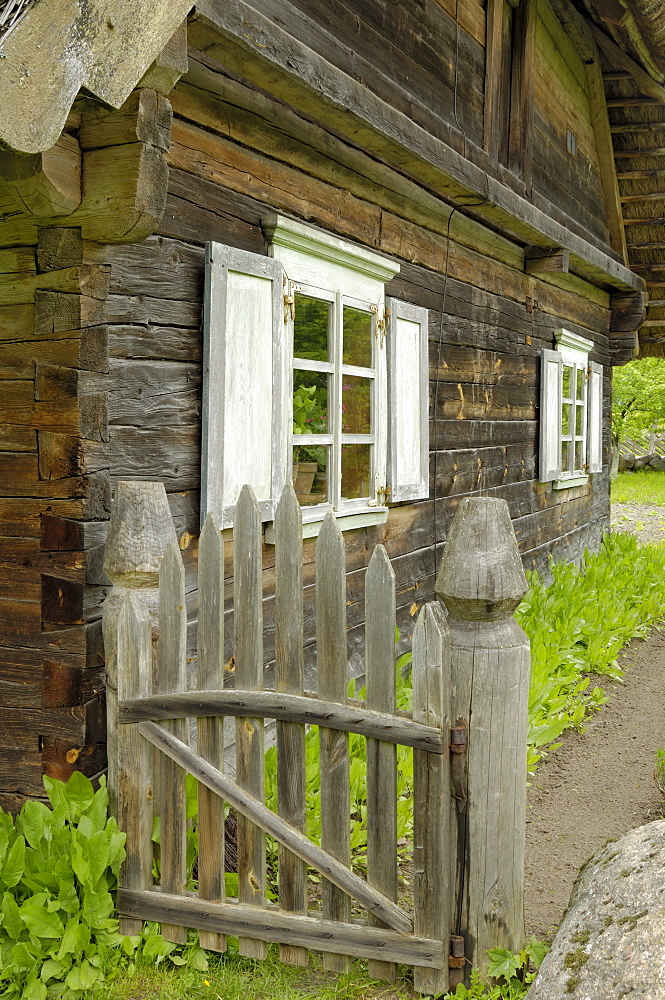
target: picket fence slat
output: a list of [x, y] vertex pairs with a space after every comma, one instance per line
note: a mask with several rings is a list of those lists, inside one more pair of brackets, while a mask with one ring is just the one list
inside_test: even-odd
[[[304, 679], [302, 560], [301, 550], [302, 518], [300, 506], [292, 486], [288, 485], [283, 491], [275, 515], [275, 614], [276, 636], [276, 687], [278, 692], [302, 696]], [[306, 793], [305, 726], [298, 722], [277, 721], [277, 790], [279, 815], [303, 834], [306, 830]], [[300, 858], [280, 844], [278, 859], [280, 905], [285, 911], [300, 914], [307, 914], [307, 864]], [[310, 959], [306, 949], [283, 943], [279, 948], [282, 962], [306, 968]]]
[[[368, 738], [367, 743], [367, 870], [369, 883], [394, 901], [397, 897], [397, 793], [396, 748], [394, 744]], [[366, 680], [367, 704], [370, 709], [395, 714], [395, 579], [393, 570], [383, 545], [376, 545], [367, 571], [366, 592]], [[395, 964], [370, 960], [368, 973], [374, 978], [392, 981], [397, 977]], [[377, 918], [370, 914], [370, 923], [377, 925]]]
[[[347, 668], [345, 551], [340, 529], [331, 513], [324, 520], [316, 545], [316, 608], [318, 691], [320, 697], [343, 705], [346, 700]], [[324, 849], [347, 867], [351, 866], [350, 832], [349, 733], [329, 726], [320, 726], [321, 843]], [[350, 922], [350, 896], [325, 878], [322, 883], [322, 911], [324, 919]], [[326, 951], [322, 959], [326, 970], [345, 974], [350, 968], [349, 956]]]
[[[186, 642], [187, 620], [185, 601], [185, 572], [177, 542], [170, 542], [164, 554], [159, 575], [159, 626], [160, 634], [158, 667], [155, 683], [157, 693], [171, 693], [186, 689]], [[184, 890], [186, 882], [186, 811], [185, 776], [183, 770], [162, 755], [160, 759], [160, 793], [161, 811], [160, 834], [160, 884], [164, 892], [175, 893]], [[180, 944], [187, 943], [187, 930], [177, 925], [162, 925], [161, 932], [167, 940]], [[187, 739], [187, 723], [184, 718], [165, 722], [165, 727], [184, 743]]]
[[[224, 558], [222, 534], [213, 514], [209, 512], [200, 536], [198, 574], [199, 608], [197, 643], [197, 672], [199, 689], [215, 692], [223, 686], [224, 639]], [[225, 902], [225, 834], [223, 801], [203, 785], [198, 785], [198, 889], [200, 898], [217, 902]], [[197, 742], [199, 754], [222, 772], [224, 767], [223, 715], [215, 717], [197, 717]], [[218, 952], [226, 951], [226, 936], [205, 929], [200, 931], [199, 940], [201, 947]]]
[[[253, 491], [245, 485], [240, 492], [235, 512], [234, 531], [234, 595], [235, 673], [237, 684], [243, 688], [258, 690], [263, 688], [263, 625], [262, 602], [261, 515]], [[237, 815], [238, 897], [240, 902], [262, 907], [266, 906], [266, 860], [264, 831], [241, 814]], [[236, 720], [236, 771], [238, 785], [259, 802], [264, 801], [264, 720], [260, 717], [245, 717]], [[239, 937], [239, 953], [246, 957], [264, 960], [267, 956], [267, 947], [263, 940]]]
[[[136, 725], [119, 726], [117, 742], [117, 818], [120, 829], [126, 832], [126, 856], [119, 875], [119, 884], [130, 889], [148, 889], [152, 884], [152, 852], [151, 848], [152, 820], [150, 797], [152, 782], [152, 749], [141, 736]], [[118, 624], [118, 662], [123, 666], [118, 672], [118, 696], [123, 697], [139, 696], [150, 691], [152, 668], [151, 637], [152, 630], [150, 618], [144, 605], [132, 596], [126, 595], [122, 604]], [[120, 933], [127, 935], [140, 934], [143, 921], [124, 917], [120, 921]]]
[[[450, 936], [451, 894], [448, 847], [450, 832], [450, 763], [447, 755], [436, 755], [414, 749], [413, 813], [414, 817], [414, 929], [416, 934], [439, 940], [446, 946], [441, 969], [414, 967], [414, 988], [421, 993], [437, 996], [447, 992], [449, 987], [448, 962], [448, 943]], [[412, 692], [414, 720], [450, 731], [450, 658], [447, 623], [442, 607], [433, 601], [421, 609], [413, 635]]]
[[138, 723], [139, 732], [166, 755], [234, 806], [238, 813], [260, 828], [311, 865], [353, 897], [379, 920], [396, 930], [408, 935], [412, 930], [412, 920], [402, 909], [378, 890], [374, 888], [273, 812], [239, 785], [204, 761], [188, 747], [167, 730], [153, 722]]
[[128, 918], [140, 914], [142, 919], [180, 921], [188, 927], [208, 927], [227, 934], [245, 933], [268, 942], [285, 942], [320, 951], [333, 945], [342, 953], [361, 958], [377, 955], [388, 957], [390, 961], [438, 968], [442, 962], [440, 942], [401, 934], [393, 930], [370, 928], [361, 923], [343, 923], [306, 916], [287, 914], [276, 908], [261, 909], [236, 903], [230, 900], [225, 904], [212, 904], [192, 896], [169, 896], [151, 891], [126, 890], [118, 892], [118, 910]]
[[[218, 715], [240, 716], [255, 715], [351, 732], [381, 740], [440, 754], [447, 752], [447, 743], [439, 729], [417, 723], [401, 716], [371, 711], [361, 704], [343, 705], [336, 701], [328, 701], [307, 695], [297, 696], [271, 691], [251, 691], [240, 689], [228, 689], [223, 691], [209, 692], [195, 690], [163, 697], [155, 696], [118, 702], [120, 723], [129, 723], [179, 717], [210, 717]], [[346, 672], [345, 646], [336, 646], [338, 656], [344, 655]], [[319, 648], [318, 663], [322, 663], [322, 654]]]

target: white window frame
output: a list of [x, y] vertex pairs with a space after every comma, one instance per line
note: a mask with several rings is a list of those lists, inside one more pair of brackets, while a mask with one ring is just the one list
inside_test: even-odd
[[[592, 341], [564, 329], [555, 330], [556, 351], [543, 350], [541, 372], [540, 482], [552, 481], [553, 489], [568, 489], [586, 484], [591, 474], [602, 470], [602, 366], [588, 360], [594, 345]], [[567, 434], [563, 430], [563, 418], [566, 407], [570, 412]], [[563, 468], [564, 444], [568, 444], [568, 466]], [[582, 373], [582, 395], [578, 394], [578, 373]], [[581, 447], [582, 461], [577, 467], [574, 461]], [[568, 381], [569, 392], [564, 394], [564, 381]], [[566, 368], [570, 373], [569, 379], [563, 379]]]
[[[290, 402], [293, 398], [293, 370], [328, 370], [332, 376], [332, 406], [329, 400], [331, 423], [329, 435], [291, 435], [291, 447], [310, 444], [326, 444], [332, 446], [329, 473], [332, 493], [328, 502], [302, 507], [304, 537], [317, 534], [325, 514], [331, 510], [343, 528], [381, 523], [386, 520], [388, 511], [386, 494], [381, 492], [386, 485], [388, 441], [388, 394], [385, 301], [384, 284], [399, 272], [399, 264], [363, 247], [358, 247], [332, 235], [277, 215], [263, 225], [269, 237], [269, 253], [283, 265], [285, 271], [287, 300], [292, 307], [287, 311], [285, 353], [291, 360], [285, 396]], [[331, 302], [333, 312], [333, 363], [299, 361], [294, 354], [294, 319], [297, 293]], [[341, 374], [357, 375], [372, 379], [372, 432], [368, 435], [345, 435], [341, 428]], [[370, 370], [341, 364], [343, 309], [346, 305], [373, 314], [373, 363]], [[372, 445], [371, 489], [368, 497], [346, 500], [340, 498], [340, 468], [341, 445], [347, 443], [368, 443]], [[272, 528], [266, 530], [266, 541], [272, 538]]]

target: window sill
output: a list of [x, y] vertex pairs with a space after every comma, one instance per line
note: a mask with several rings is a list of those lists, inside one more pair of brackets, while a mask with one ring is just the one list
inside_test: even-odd
[[[363, 510], [336, 514], [336, 520], [341, 530], [343, 531], [385, 523], [388, 516], [388, 507], [376, 507]], [[302, 529], [302, 539], [310, 538], [318, 536], [325, 515], [322, 514], [315, 519], [303, 522]], [[265, 543], [271, 545], [275, 545], [275, 534], [274, 521], [266, 523], [264, 539]], [[305, 509], [302, 517], [306, 516]]]
[[568, 478], [557, 480], [553, 482], [553, 490], [559, 490], [566, 489], [585, 485], [588, 481], [590, 477], [586, 474], [578, 476], [572, 476]]

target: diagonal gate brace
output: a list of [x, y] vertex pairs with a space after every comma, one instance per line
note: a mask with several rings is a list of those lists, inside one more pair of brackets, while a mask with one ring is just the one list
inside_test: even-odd
[[295, 854], [301, 858], [390, 927], [405, 935], [412, 933], [412, 922], [409, 916], [397, 905], [354, 873], [332, 856], [274, 813], [231, 779], [205, 761], [169, 732], [154, 722], [143, 722], [138, 725], [138, 730], [146, 739], [212, 791], [228, 802], [238, 811]]

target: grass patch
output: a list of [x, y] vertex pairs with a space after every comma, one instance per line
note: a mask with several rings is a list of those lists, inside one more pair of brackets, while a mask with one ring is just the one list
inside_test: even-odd
[[665, 506], [665, 472], [645, 468], [630, 472], [624, 472], [620, 473], [612, 486], [611, 496], [612, 502], [627, 503], [652, 504], [658, 506]]
[[225, 956], [210, 956], [210, 968], [203, 973], [193, 969], [156, 968], [152, 965], [140, 964], [132, 977], [123, 972], [88, 994], [88, 1000], [162, 1000], [165, 996], [172, 1000], [280, 1000], [388, 1000], [413, 1000], [418, 996], [405, 977], [392, 984], [372, 980], [368, 977], [366, 963], [354, 962], [349, 975], [337, 976], [326, 972], [318, 958], [311, 960], [308, 970], [281, 964], [278, 959], [278, 947], [270, 946], [269, 958], [264, 962], [240, 957], [232, 946]]

